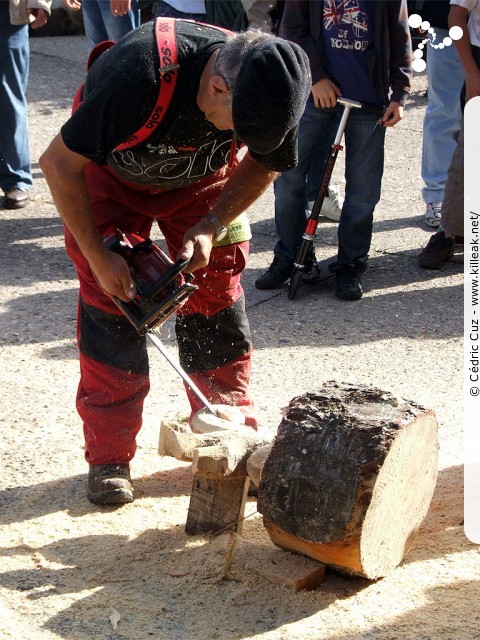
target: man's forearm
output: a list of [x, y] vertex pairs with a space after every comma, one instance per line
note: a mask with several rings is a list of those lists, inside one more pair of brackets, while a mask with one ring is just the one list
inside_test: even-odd
[[457, 5], [451, 5], [448, 20], [448, 24], [450, 29], [453, 27], [460, 27], [464, 33], [460, 39], [454, 41], [455, 46], [461, 60], [462, 65], [466, 74], [470, 72], [478, 69], [478, 67], [473, 56], [471, 46], [469, 34], [467, 25], [468, 11], [464, 8]]
[[256, 162], [248, 152], [247, 152], [230, 176], [216, 204], [211, 212], [225, 227], [255, 202], [266, 190], [278, 174], [277, 172], [267, 170]]
[[61, 139], [58, 135], [40, 159], [40, 165], [44, 174], [57, 209], [63, 221], [74, 237], [82, 253], [89, 262], [94, 261], [98, 255], [104, 253], [104, 247], [93, 220], [90, 207], [86, 182], [83, 171], [89, 160], [79, 157], [75, 157], [65, 153], [65, 148]]

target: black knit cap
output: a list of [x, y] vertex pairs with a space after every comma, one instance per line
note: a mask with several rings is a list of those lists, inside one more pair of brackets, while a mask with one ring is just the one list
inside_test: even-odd
[[280, 146], [288, 132], [298, 125], [311, 89], [311, 76], [308, 58], [303, 50], [296, 44], [280, 38], [275, 37], [261, 42], [248, 52], [240, 68], [233, 95], [232, 112], [235, 131], [241, 141], [252, 151], [259, 154], [268, 154]]

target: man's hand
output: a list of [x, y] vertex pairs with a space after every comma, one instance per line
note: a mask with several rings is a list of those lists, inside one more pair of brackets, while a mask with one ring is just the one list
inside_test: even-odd
[[106, 249], [102, 254], [90, 259], [89, 264], [100, 287], [108, 294], [114, 296], [126, 302], [130, 301], [136, 294], [136, 288], [132, 279], [128, 265], [122, 256]]
[[74, 11], [79, 11], [81, 8], [81, 0], [64, 0], [64, 4], [67, 9]]
[[400, 103], [392, 101], [388, 106], [381, 120], [382, 126], [388, 127], [392, 127], [400, 121], [403, 117], [404, 107]]
[[125, 15], [130, 11], [131, 7], [131, 0], [110, 0], [110, 7], [111, 13], [115, 16], [121, 16]]
[[340, 90], [329, 78], [325, 78], [312, 85], [312, 94], [314, 101], [315, 107], [319, 108], [320, 107], [325, 109], [335, 107], [337, 103], [337, 98], [341, 96]]
[[34, 29], [40, 28], [46, 24], [48, 20], [48, 12], [43, 9], [31, 9], [30, 12], [34, 17], [34, 21], [29, 25]]
[[466, 73], [466, 82], [465, 80], [466, 88], [466, 102], [472, 98], [480, 95], [480, 71], [478, 67], [474, 69], [470, 69], [468, 73]]
[[190, 260], [190, 263], [184, 271], [188, 273], [192, 273], [197, 270], [205, 267], [208, 265], [213, 244], [213, 240], [215, 235], [215, 231], [211, 223], [203, 219], [187, 231], [184, 236], [183, 245], [177, 256], [177, 260]]

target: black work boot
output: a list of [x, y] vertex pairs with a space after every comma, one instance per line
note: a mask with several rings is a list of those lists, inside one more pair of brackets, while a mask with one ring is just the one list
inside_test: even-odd
[[446, 262], [452, 258], [454, 253], [454, 237], [445, 237], [445, 233], [443, 230], [434, 234], [421, 252], [418, 257], [418, 266], [425, 269], [440, 269], [443, 265]]
[[282, 260], [276, 256], [275, 256], [270, 266], [266, 272], [255, 281], [255, 285], [257, 289], [264, 290], [272, 289], [285, 283], [289, 279], [293, 269], [293, 264], [287, 260]]
[[91, 463], [88, 478], [88, 487], [87, 496], [90, 502], [97, 504], [122, 504], [132, 502], [134, 498], [133, 493], [133, 488], [130, 476], [129, 465], [123, 464], [115, 464], [93, 465]]
[[6, 191], [4, 199], [4, 205], [6, 209], [18, 209], [23, 208], [28, 205], [29, 200], [29, 196], [28, 192], [20, 188], [11, 188]]
[[346, 300], [359, 300], [363, 294], [360, 275], [366, 268], [365, 266], [356, 264], [344, 264], [337, 268], [335, 271], [336, 282], [335, 295], [338, 298]]

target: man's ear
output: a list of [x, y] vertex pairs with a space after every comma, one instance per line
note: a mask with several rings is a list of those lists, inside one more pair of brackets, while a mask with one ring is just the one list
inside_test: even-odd
[[210, 78], [209, 83], [209, 89], [210, 93], [214, 96], [218, 96], [220, 94], [224, 94], [225, 96], [229, 93], [229, 89], [227, 84], [223, 77], [219, 76], [220, 75], [215, 75]]

